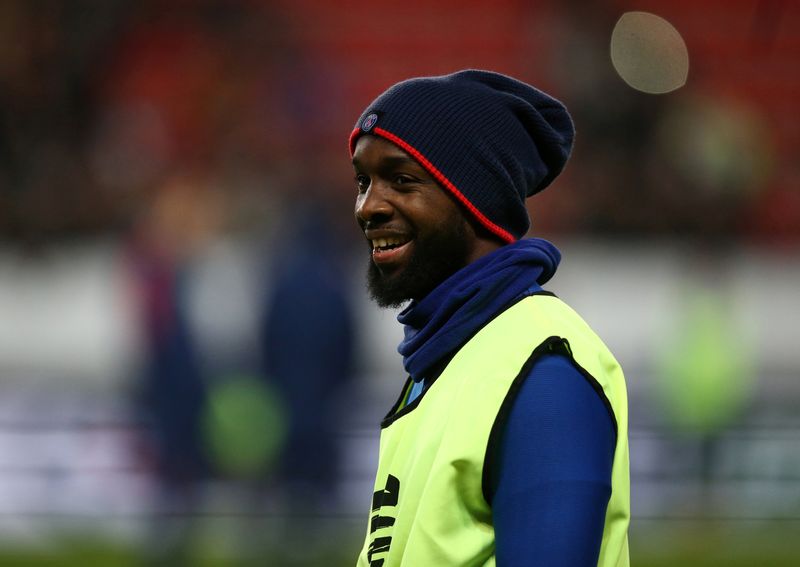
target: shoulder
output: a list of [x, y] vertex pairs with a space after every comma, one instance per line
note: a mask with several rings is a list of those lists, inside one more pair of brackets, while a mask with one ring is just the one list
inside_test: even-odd
[[536, 359], [528, 371], [519, 379], [516, 391], [510, 393], [496, 419], [487, 452], [484, 488], [489, 496], [493, 495], [500, 481], [513, 481], [518, 476], [536, 481], [536, 477], [587, 476], [594, 480], [609, 478], [616, 442], [616, 431], [614, 418], [603, 398], [583, 371], [567, 356], [560, 354], [544, 354]]

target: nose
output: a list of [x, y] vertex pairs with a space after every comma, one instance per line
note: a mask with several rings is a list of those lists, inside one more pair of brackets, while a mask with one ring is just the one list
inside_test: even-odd
[[385, 189], [377, 182], [373, 182], [364, 193], [360, 194], [356, 199], [355, 212], [356, 218], [360, 224], [373, 223], [379, 223], [387, 220], [392, 216], [393, 210], [391, 203], [387, 200]]

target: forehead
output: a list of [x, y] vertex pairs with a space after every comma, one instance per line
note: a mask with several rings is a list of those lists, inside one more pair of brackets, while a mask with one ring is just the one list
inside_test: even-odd
[[358, 167], [373, 164], [377, 164], [385, 161], [402, 162], [422, 168], [412, 156], [402, 149], [389, 141], [372, 135], [363, 135], [358, 140], [353, 153], [353, 164]]

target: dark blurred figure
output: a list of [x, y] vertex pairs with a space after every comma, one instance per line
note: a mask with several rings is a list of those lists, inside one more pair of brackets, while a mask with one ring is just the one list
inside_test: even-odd
[[202, 420], [208, 396], [203, 361], [192, 326], [189, 307], [189, 293], [192, 280], [192, 259], [213, 231], [218, 207], [202, 177], [186, 175], [170, 179], [155, 192], [132, 234], [128, 249], [131, 271], [138, 298], [144, 353], [137, 399], [141, 416], [146, 426], [142, 440], [143, 454], [152, 466], [157, 488], [152, 508], [152, 536], [148, 550], [157, 564], [180, 565], [189, 551], [191, 522], [202, 505], [202, 483], [209, 478], [211, 469], [204, 444]]
[[339, 456], [336, 436], [338, 429], [336, 415], [337, 401], [348, 387], [354, 370], [355, 326], [353, 310], [346, 285], [345, 263], [342, 259], [341, 241], [322, 205], [305, 203], [300, 205], [289, 215], [285, 235], [278, 243], [263, 319], [263, 347], [266, 373], [283, 399], [288, 415], [288, 433], [284, 453], [279, 465], [278, 477], [292, 511], [315, 511], [335, 505]]
[[205, 398], [205, 390], [195, 343], [188, 320], [186, 303], [188, 278], [184, 270], [170, 263], [143, 244], [135, 252], [134, 262], [139, 280], [144, 316], [146, 351], [141, 393], [142, 408], [149, 421], [155, 469], [166, 490], [164, 504], [174, 501], [179, 508], [192, 490], [192, 486], [202, 475], [206, 468], [198, 432], [198, 420]]

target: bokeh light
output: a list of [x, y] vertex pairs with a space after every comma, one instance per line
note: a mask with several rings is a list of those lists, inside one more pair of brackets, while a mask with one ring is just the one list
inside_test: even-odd
[[619, 18], [612, 33], [610, 50], [612, 63], [619, 76], [632, 88], [649, 94], [661, 94], [673, 91], [683, 86], [687, 82], [689, 67], [689, 59], [688, 50], [682, 36], [675, 27], [662, 17], [646, 12], [627, 12]]

